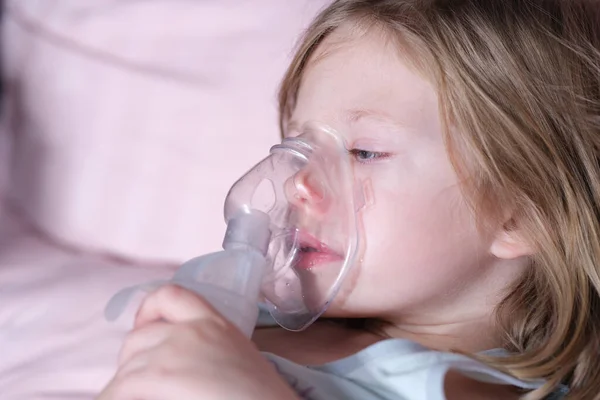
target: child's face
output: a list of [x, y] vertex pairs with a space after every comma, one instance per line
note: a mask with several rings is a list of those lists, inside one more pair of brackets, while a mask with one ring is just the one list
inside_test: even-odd
[[478, 314], [496, 300], [492, 296], [513, 278], [514, 273], [503, 272], [489, 250], [492, 238], [478, 232], [458, 186], [458, 178], [451, 165], [444, 146], [436, 92], [430, 83], [403, 63], [392, 43], [387, 43], [375, 32], [360, 36], [341, 28], [329, 37], [317, 51], [317, 61], [311, 61], [306, 69], [291, 122], [300, 125], [308, 121], [319, 121], [330, 125], [343, 135], [349, 149], [353, 149], [356, 174], [371, 181], [374, 204], [362, 212], [366, 243], [363, 263], [352, 270], [327, 315], [345, 317], [405, 317], [442, 312], [449, 318], [458, 312], [463, 316]]

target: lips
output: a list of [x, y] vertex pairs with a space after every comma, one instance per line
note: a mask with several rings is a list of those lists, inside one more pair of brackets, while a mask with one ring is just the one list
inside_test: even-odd
[[313, 236], [305, 232], [300, 231], [297, 236], [298, 242], [298, 250], [294, 262], [294, 269], [308, 270], [322, 266], [326, 264], [342, 261], [344, 259], [342, 255], [329, 248], [325, 243], [317, 239]]

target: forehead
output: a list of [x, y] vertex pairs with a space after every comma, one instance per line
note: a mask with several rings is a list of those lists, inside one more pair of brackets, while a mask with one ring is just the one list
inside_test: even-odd
[[388, 116], [403, 125], [418, 125], [423, 118], [431, 118], [433, 112], [437, 118], [437, 96], [431, 84], [418, 72], [412, 66], [398, 44], [387, 35], [376, 29], [360, 30], [350, 25], [344, 25], [333, 32], [327, 37], [311, 57], [304, 72], [292, 119], [299, 123], [309, 120], [325, 121], [331, 124], [346, 124], [358, 115], [365, 114], [380, 114]]

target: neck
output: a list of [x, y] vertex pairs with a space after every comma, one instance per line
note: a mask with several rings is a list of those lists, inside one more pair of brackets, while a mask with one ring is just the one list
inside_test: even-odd
[[492, 328], [486, 321], [480, 320], [465, 320], [446, 324], [445, 322], [425, 324], [395, 323], [387, 321], [375, 322], [373, 327], [375, 332], [385, 337], [394, 338], [399, 338], [411, 340], [431, 349], [443, 351], [456, 351], [470, 353], [475, 353], [503, 346], [503, 342], [496, 329]]

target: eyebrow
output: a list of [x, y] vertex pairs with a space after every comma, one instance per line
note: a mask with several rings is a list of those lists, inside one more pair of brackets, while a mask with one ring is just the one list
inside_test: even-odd
[[386, 122], [395, 123], [394, 119], [386, 113], [381, 111], [370, 109], [350, 109], [345, 112], [346, 120], [351, 123], [355, 123], [365, 118], [371, 118], [380, 120]]
[[400, 130], [404, 130], [407, 128], [405, 123], [393, 117], [389, 114], [383, 111], [371, 109], [351, 109], [346, 111], [346, 119], [350, 124], [354, 124], [358, 122], [363, 119], [370, 119], [389, 127], [395, 131]]
[[[363, 119], [373, 119], [395, 128], [401, 128], [405, 126], [404, 124], [396, 120], [388, 114], [382, 111], [372, 109], [356, 108], [349, 109], [344, 112], [344, 121], [352, 125]], [[286, 132], [295, 131], [293, 130], [299, 131], [301, 128], [301, 124], [294, 120], [290, 120], [286, 125]]]

